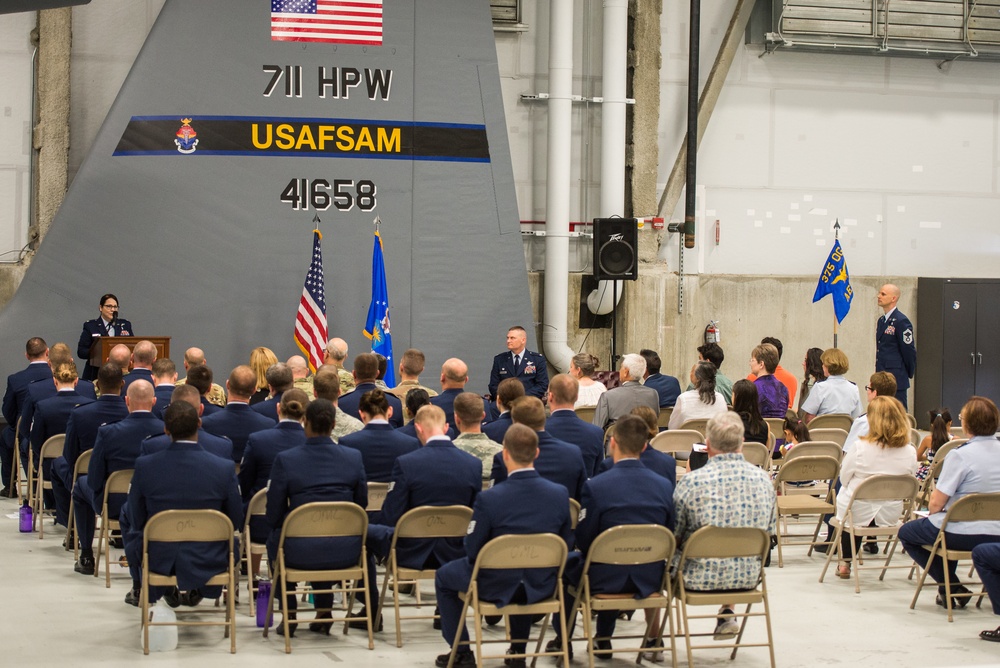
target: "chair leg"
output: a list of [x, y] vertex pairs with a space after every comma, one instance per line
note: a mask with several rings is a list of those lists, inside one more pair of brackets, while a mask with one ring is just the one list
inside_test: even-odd
[[[452, 643], [447, 668], [453, 668], [458, 648], [460, 645], [462, 628], [464, 624], [469, 606], [471, 595], [471, 590], [466, 595], [457, 627], [455, 636]], [[477, 652], [476, 657], [481, 666], [481, 654], [480, 647], [477, 642]], [[477, 641], [481, 626], [477, 623], [475, 628], [477, 633]], [[478, 622], [478, 615], [476, 615], [477, 620]]]
[[771, 622], [769, 603], [766, 591], [766, 582], [762, 582], [762, 603], [765, 615], [764, 614], [770, 659], [771, 668], [776, 668]]
[[776, 525], [776, 531], [777, 543], [779, 562], [779, 568], [783, 568], [782, 534], [781, 527], [781, 519], [780, 516]]
[[226, 631], [230, 638], [231, 644], [231, 653], [236, 654], [236, 630], [235, 607], [235, 594], [238, 584], [235, 575], [235, 569], [232, 557], [232, 544], [230, 550], [229, 579], [226, 614], [228, 623]]
[[895, 550], [899, 543], [898, 534], [891, 536], [890, 542], [887, 546], [887, 557], [880, 574], [879, 580], [883, 581], [890, 563], [894, 555]]
[[592, 621], [590, 611], [590, 607], [585, 600], [582, 605], [582, 614], [581, 614], [584, 633], [584, 637], [587, 643], [587, 651], [589, 668], [594, 668], [594, 644], [592, 640], [594, 633], [591, 627]]
[[77, 534], [74, 516], [74, 509], [75, 507], [73, 499], [71, 498], [69, 509], [69, 514], [67, 522], [67, 533], [69, 540], [73, 543], [74, 561], [78, 560], [79, 556], [79, 547], [77, 539]]
[[944, 574], [945, 596], [946, 607], [948, 614], [948, 621], [953, 623], [953, 612], [950, 575], [948, 565], [943, 554], [947, 551], [942, 549], [942, 562]]
[[[916, 585], [916, 589], [912, 601], [911, 599], [910, 610], [914, 609], [919, 595], [922, 589], [930, 567], [933, 561], [937, 543], [932, 548], [931, 553], [925, 566], [921, 571], [920, 576]], [[915, 563], [914, 568], [917, 567]]]
[[105, 540], [107, 523], [102, 512], [101, 519], [101, 529], [98, 535], [98, 542], [97, 549], [94, 554], [95, 561], [94, 576], [95, 578], [99, 577], [101, 557], [102, 555], [102, 548]]
[[824, 579], [830, 565], [835, 554], [839, 555], [839, 548], [841, 540], [841, 536], [843, 529], [843, 524], [838, 524], [832, 539], [833, 544], [828, 546], [826, 559], [819, 580], [820, 583], [824, 582]]
[[734, 660], [739, 649], [741, 640], [745, 630], [746, 625], [748, 621], [752, 604], [747, 604], [747, 606], [740, 624], [740, 630], [735, 640], [733, 650], [730, 656], [730, 660]]
[[[363, 546], [361, 552], [362, 576], [362, 586], [366, 594], [369, 598], [369, 577], [376, 577], [375, 573], [369, 573], [366, 554], [366, 550]], [[366, 600], [366, 616], [369, 650], [373, 650], [374, 646], [373, 625], [375, 621], [372, 616], [373, 605]]]
[[[385, 600], [387, 593], [390, 576], [394, 577], [393, 578], [394, 585], [393, 589], [396, 589], [395, 581], [396, 581], [392, 562], [395, 556], [391, 554], [386, 564], [379, 600], [378, 610], [384, 611]], [[396, 638], [397, 648], [402, 647], [401, 634], [401, 627], [399, 617], [399, 612], [398, 599], [394, 594], [395, 625], [396, 629]]]

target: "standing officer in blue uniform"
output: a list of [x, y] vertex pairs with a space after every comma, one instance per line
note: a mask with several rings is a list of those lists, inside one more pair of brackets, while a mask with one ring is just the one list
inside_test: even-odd
[[[502, 456], [508, 477], [503, 483], [481, 493], [473, 506], [473, 517], [464, 543], [467, 556], [447, 563], [436, 571], [435, 586], [441, 617], [442, 636], [450, 647], [460, 623], [464, 627], [463, 604], [458, 595], [468, 590], [474, 563], [482, 547], [493, 538], [511, 534], [555, 533], [569, 544], [572, 538], [568, 495], [564, 487], [544, 479], [534, 469], [534, 462], [538, 454], [538, 434], [526, 425], [513, 424], [504, 436]], [[479, 597], [502, 607], [514, 602], [531, 604], [548, 597], [558, 583], [554, 569], [530, 570], [488, 570], [479, 573]], [[512, 643], [508, 653], [524, 653], [531, 622], [531, 616], [511, 616], [509, 624]], [[457, 652], [454, 666], [468, 668], [476, 665], [475, 654], [464, 645]], [[437, 657], [436, 665], [440, 668], [446, 667], [450, 656], [446, 653]], [[508, 665], [525, 665], [517, 659], [508, 659]], [[460, 640], [467, 642], [470, 637], [464, 628]]]
[[876, 331], [876, 371], [887, 371], [895, 377], [897, 382], [896, 398], [907, 408], [907, 392], [916, 367], [916, 355], [914, 331], [910, 319], [896, 308], [900, 295], [900, 289], [892, 284], [884, 284], [877, 295], [877, 302], [884, 312], [877, 322]]
[[495, 398], [499, 382], [509, 378], [517, 378], [524, 385], [525, 393], [540, 399], [544, 397], [548, 387], [547, 363], [543, 355], [526, 349], [527, 338], [525, 328], [515, 325], [508, 330], [506, 339], [508, 352], [497, 355], [494, 359], [488, 389], [490, 395]]
[[[199, 421], [198, 412], [190, 403], [176, 400], [165, 409], [163, 423], [173, 442], [166, 450], [139, 458], [134, 465], [135, 470], [128, 496], [127, 505], [131, 530], [123, 532], [130, 570], [133, 578], [133, 588], [126, 597], [126, 602], [137, 606], [139, 595], [143, 531], [149, 519], [159, 512], [172, 509], [200, 509], [217, 510], [228, 516], [234, 527], [242, 527], [244, 515], [233, 464], [208, 453], [196, 443]], [[227, 544], [183, 543], [152, 543], [149, 549], [150, 569], [155, 572], [176, 574], [179, 590], [190, 592], [182, 601], [193, 606], [203, 597], [215, 598], [221, 595], [221, 587], [203, 588], [206, 581], [227, 567]], [[150, 602], [160, 597], [160, 588], [151, 587]]]
[[89, 363], [90, 351], [93, 341], [102, 336], [135, 336], [132, 324], [127, 320], [119, 318], [119, 299], [113, 294], [108, 293], [101, 297], [100, 304], [99, 317], [85, 322], [78, 345], [77, 356], [86, 361], [82, 380], [94, 380], [97, 376], [98, 368]]

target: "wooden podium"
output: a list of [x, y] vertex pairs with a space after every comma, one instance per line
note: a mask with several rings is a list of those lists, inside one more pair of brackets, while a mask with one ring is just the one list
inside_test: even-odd
[[170, 337], [159, 337], [151, 336], [135, 337], [113, 336], [102, 336], [95, 339], [91, 346], [88, 364], [98, 368], [108, 359], [111, 349], [120, 344], [127, 346], [131, 352], [139, 341], [147, 340], [155, 345], [157, 359], [170, 357]]

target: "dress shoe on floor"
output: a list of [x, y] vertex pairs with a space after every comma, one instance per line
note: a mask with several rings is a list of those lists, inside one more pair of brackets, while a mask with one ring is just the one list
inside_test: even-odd
[[435, 617], [432, 624], [434, 630], [441, 630], [440, 610], [437, 606], [434, 611]]
[[878, 554], [879, 550], [878, 544], [873, 541], [871, 542], [866, 542], [863, 547], [865, 552], [871, 554]]
[[[362, 608], [356, 615], [352, 615], [351, 619], [348, 623], [348, 627], [352, 629], [359, 629], [367, 632], [366, 609]], [[383, 629], [382, 617], [377, 615], [373, 620], [373, 632], [381, 632]]]
[[498, 615], [494, 616], [488, 615], [484, 615], [484, 620], [488, 626], [494, 626], [500, 622], [503, 616]]
[[[280, 637], [283, 637], [285, 633], [285, 622], [283, 621], [277, 625], [275, 629], [275, 633]], [[289, 625], [289, 637], [294, 637], [297, 626], [296, 622], [292, 621]]]
[[184, 593], [181, 596], [180, 603], [186, 606], [195, 607], [202, 601], [204, 597], [199, 590], [195, 589]]
[[140, 594], [139, 590], [132, 589], [125, 595], [124, 602], [127, 604], [135, 607], [139, 607], [140, 603]]
[[[521, 657], [510, 657], [504, 659], [504, 665], [510, 668], [527, 668], [527, 663], [525, 658]], [[505, 653], [510, 654], [518, 653], [519, 654], [524, 652], [515, 652], [512, 647]]]
[[598, 640], [593, 642], [595, 648], [594, 655], [597, 660], [610, 660], [613, 656], [611, 652], [607, 651], [612, 649], [611, 640]]
[[[545, 652], [562, 652], [562, 645], [560, 639], [554, 639], [547, 642], [545, 648]], [[570, 661], [573, 661], [573, 648], [572, 643], [568, 643], [567, 647]]]
[[[972, 594], [971, 590], [960, 584], [951, 586], [952, 594], [952, 609], [964, 609], [968, 604], [971, 597], [967, 596], [956, 596], [956, 594]], [[942, 607], [947, 607], [943, 590], [941, 587], [936, 598], [936, 604]]]
[[[470, 651], [459, 651], [456, 655], [454, 663], [455, 668], [470, 668], [477, 665], [474, 653]], [[435, 661], [436, 668], [447, 668], [450, 657], [450, 653], [438, 655]]]
[[979, 636], [982, 639], [993, 642], [1000, 642], [1000, 626], [996, 630], [985, 630], [980, 633]]
[[94, 575], [95, 569], [95, 561], [93, 557], [87, 557], [81, 556], [74, 566], [74, 571], [84, 575]]
[[5, 498], [14, 498], [14, 493], [10, 487], [4, 487], [0, 492], [0, 497]]
[[332, 617], [330, 613], [320, 613], [313, 622], [309, 622], [308, 630], [311, 632], [330, 635], [333, 622]]
[[176, 587], [174, 587], [162, 595], [164, 600], [171, 608], [176, 608], [180, 606], [182, 602], [182, 596]]

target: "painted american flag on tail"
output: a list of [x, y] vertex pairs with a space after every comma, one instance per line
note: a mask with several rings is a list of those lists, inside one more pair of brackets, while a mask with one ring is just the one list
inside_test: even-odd
[[294, 340], [307, 358], [310, 369], [314, 372], [323, 363], [328, 333], [328, 326], [326, 312], [324, 274], [321, 246], [322, 235], [317, 228], [313, 233], [313, 251], [297, 313], [294, 334]]
[[271, 38], [276, 41], [322, 42], [345, 44], [382, 45], [382, 0], [271, 0]]

